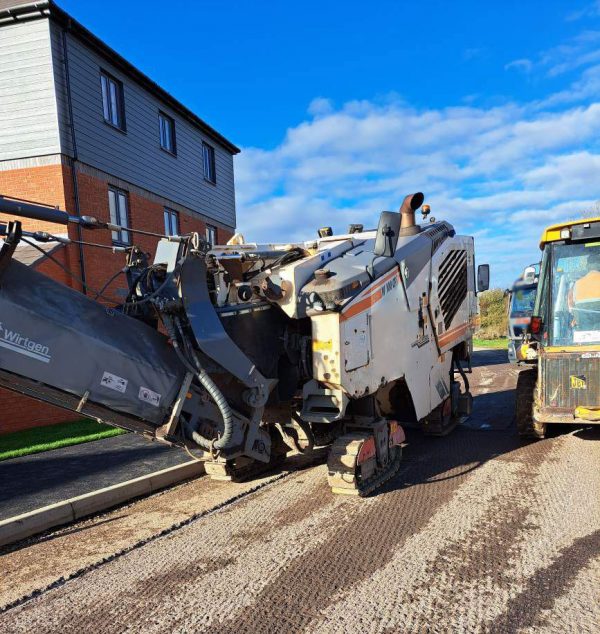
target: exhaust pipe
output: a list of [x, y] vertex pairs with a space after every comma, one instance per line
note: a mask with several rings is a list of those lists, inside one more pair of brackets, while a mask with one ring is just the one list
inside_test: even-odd
[[410, 236], [418, 234], [421, 230], [415, 221], [415, 212], [422, 204], [424, 200], [424, 193], [418, 192], [414, 194], [406, 196], [401, 206], [399, 211], [401, 215], [401, 223], [399, 235], [402, 236]]

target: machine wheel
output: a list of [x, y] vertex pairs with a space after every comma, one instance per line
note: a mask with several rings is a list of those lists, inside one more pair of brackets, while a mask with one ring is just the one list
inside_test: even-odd
[[545, 437], [546, 429], [546, 424], [535, 421], [533, 416], [535, 395], [538, 374], [537, 369], [528, 369], [520, 372], [518, 378], [516, 389], [516, 395], [515, 414], [518, 433], [523, 438], [528, 438], [541, 439]]
[[333, 493], [363, 497], [369, 495], [396, 474], [400, 466], [402, 454], [402, 443], [404, 439], [404, 432], [398, 424], [392, 421], [390, 425], [389, 445], [387, 461], [383, 465], [378, 461], [375, 437], [371, 432], [352, 432], [339, 437], [332, 445], [328, 459], [328, 481]]

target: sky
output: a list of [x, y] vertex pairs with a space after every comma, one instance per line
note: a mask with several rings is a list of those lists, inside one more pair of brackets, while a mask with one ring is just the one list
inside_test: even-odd
[[539, 239], [544, 225], [600, 212], [600, 0], [396, 1], [383, 0], [215, 1], [105, 0], [101, 3], [77, 0], [58, 0], [58, 4], [242, 149], [235, 162], [238, 229], [252, 242], [291, 241], [314, 238], [318, 227], [328, 225], [343, 233], [351, 222], [375, 228], [381, 210], [397, 209], [406, 194], [423, 191], [435, 217], [450, 221], [459, 234], [475, 235], [477, 262], [491, 264], [493, 287], [507, 288], [527, 264], [539, 260]]

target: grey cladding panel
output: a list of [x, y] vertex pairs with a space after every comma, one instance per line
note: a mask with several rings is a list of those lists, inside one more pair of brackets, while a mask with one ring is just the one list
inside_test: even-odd
[[[162, 104], [158, 99], [124, 75], [73, 37], [68, 36], [69, 65], [73, 110], [79, 159], [83, 162], [201, 213], [229, 226], [235, 226], [235, 209], [233, 167], [233, 158], [229, 152], [204, 136], [200, 131]], [[126, 134], [104, 123], [100, 82], [100, 69], [104, 69], [123, 83], [126, 120]], [[175, 120], [177, 153], [176, 158], [159, 147], [158, 114], [160, 109]], [[214, 146], [217, 177], [217, 186], [205, 182], [203, 174], [202, 140]], [[58, 27], [53, 26], [54, 56], [59, 56], [60, 36]], [[69, 120], [65, 115], [60, 114], [61, 127]], [[66, 152], [72, 152], [63, 134]], [[62, 114], [65, 107], [59, 106], [59, 110]]]
[[0, 28], [0, 122], [0, 161], [35, 156], [60, 153], [56, 99], [54, 90], [53, 67], [50, 40], [50, 30], [48, 21], [44, 19], [24, 23], [5, 25]]

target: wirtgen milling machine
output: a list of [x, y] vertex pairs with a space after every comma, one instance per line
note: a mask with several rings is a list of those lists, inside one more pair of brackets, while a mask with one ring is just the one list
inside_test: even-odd
[[[458, 236], [448, 222], [415, 223], [415, 212], [422, 204], [423, 194], [407, 196], [399, 212], [382, 212], [378, 230], [365, 231], [355, 225], [347, 235], [335, 236], [323, 229], [318, 240], [288, 245], [231, 244], [212, 248], [196, 235], [160, 238], [153, 264], [135, 246], [127, 250], [128, 296], [121, 306], [109, 307], [34, 271], [11, 258], [19, 240], [58, 238], [23, 232], [19, 221], [8, 224], [0, 256], [0, 386], [188, 450], [205, 461], [207, 472], [216, 477], [248, 477], [284, 456], [292, 447], [304, 452], [329, 444], [329, 482], [335, 492], [366, 495], [396, 472], [405, 435], [401, 425], [420, 425], [428, 433], [444, 434], [471, 408], [471, 400], [464, 365], [469, 363], [477, 306], [472, 238]], [[117, 227], [89, 217], [72, 217], [61, 211], [0, 198], [1, 213], [118, 231]], [[480, 291], [487, 286], [488, 268], [480, 268]]]

